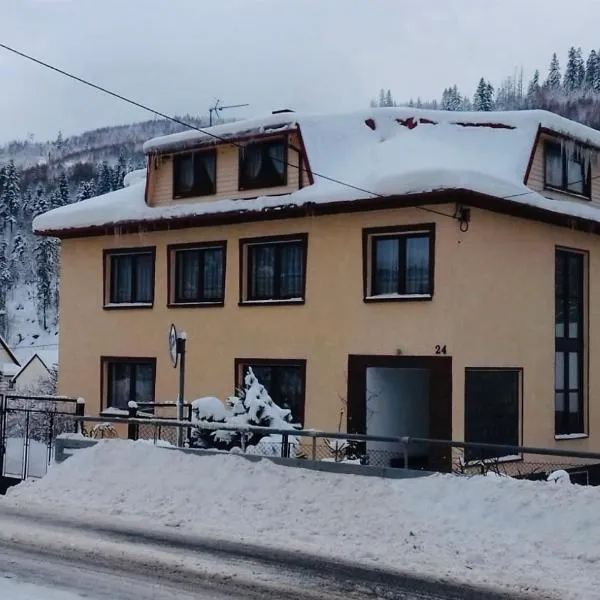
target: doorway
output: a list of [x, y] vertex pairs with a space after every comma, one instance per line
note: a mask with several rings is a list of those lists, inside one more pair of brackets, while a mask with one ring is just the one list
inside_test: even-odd
[[[450, 441], [452, 434], [452, 362], [450, 357], [389, 356], [383, 355], [349, 355], [347, 428], [349, 432], [388, 437], [408, 436]], [[414, 443], [408, 447], [408, 468], [449, 471], [451, 467], [451, 448], [446, 445], [420, 444]], [[403, 467], [405, 462], [402, 443], [378, 442], [366, 442], [358, 449], [369, 457], [369, 463], [379, 466]]]

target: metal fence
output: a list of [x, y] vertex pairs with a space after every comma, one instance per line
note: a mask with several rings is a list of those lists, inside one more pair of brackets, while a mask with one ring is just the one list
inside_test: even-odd
[[[573, 483], [600, 485], [600, 452], [592, 452], [491, 444], [420, 438], [408, 436], [392, 437], [309, 430], [286, 430], [249, 426], [239, 427], [213, 422], [192, 423], [170, 419], [131, 418], [127, 419], [110, 419], [116, 428], [119, 423], [127, 424], [127, 437], [134, 440], [143, 439], [159, 445], [177, 446], [178, 430], [183, 429], [184, 446], [194, 448], [207, 448], [256, 455], [285, 457], [304, 460], [340, 462], [365, 466], [446, 472], [464, 475], [482, 474], [490, 476], [505, 476], [530, 479], [547, 479], [551, 475], [558, 477], [566, 471]], [[97, 421], [102, 419], [91, 417], [76, 417], [80, 420]]]
[[0, 396], [0, 479], [0, 489], [8, 485], [7, 480], [20, 480], [30, 477], [40, 477], [44, 475], [53, 459], [54, 442], [57, 436], [63, 433], [76, 431], [80, 426], [74, 417], [84, 412], [84, 403], [76, 398], [59, 396], [6, 394]]

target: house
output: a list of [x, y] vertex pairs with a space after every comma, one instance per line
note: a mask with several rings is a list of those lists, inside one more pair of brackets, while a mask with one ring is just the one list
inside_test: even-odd
[[0, 392], [7, 391], [10, 387], [12, 379], [17, 372], [21, 369], [21, 364], [2, 336], [0, 336]]
[[39, 394], [45, 393], [50, 394], [52, 390], [54, 374], [52, 370], [56, 365], [48, 365], [39, 353], [34, 353], [14, 374], [10, 382], [9, 388], [12, 393]]
[[[276, 402], [291, 409], [296, 420], [309, 427], [333, 430], [341, 423], [349, 431], [585, 450], [600, 450], [600, 371], [593, 366], [600, 355], [600, 209], [599, 131], [546, 112], [461, 113], [403, 108], [375, 108], [346, 114], [304, 115], [285, 110], [260, 118], [152, 139], [145, 144], [147, 170], [131, 176], [125, 189], [41, 214], [33, 223], [36, 234], [61, 238], [61, 316], [59, 392], [86, 398], [88, 412], [126, 407], [129, 400], [175, 399], [179, 379], [167, 352], [167, 336], [171, 322], [187, 333], [186, 400], [203, 395], [228, 396], [238, 384], [246, 368], [251, 365]], [[413, 462], [447, 469], [449, 456], [436, 447], [414, 448]]]

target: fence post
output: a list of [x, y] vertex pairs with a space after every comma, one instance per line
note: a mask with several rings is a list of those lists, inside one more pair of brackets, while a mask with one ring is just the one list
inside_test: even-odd
[[289, 457], [288, 436], [288, 434], [283, 434], [282, 437], [282, 452], [281, 456], [285, 458]]
[[[139, 436], [139, 425], [136, 423], [128, 422], [128, 440], [137, 440]], [[129, 401], [128, 406], [129, 418], [132, 419], [137, 417], [137, 410], [138, 406], [135, 401]]]
[[408, 447], [410, 439], [409, 437], [404, 437], [402, 438], [403, 450], [403, 459], [404, 469], [408, 469], [409, 467]]
[[317, 448], [317, 439], [314, 435], [312, 438], [312, 460], [314, 461], [316, 460]]
[[[85, 402], [84, 398], [79, 397], [81, 398], [77, 398], [75, 410], [75, 414], [79, 417], [83, 417], [85, 413]], [[84, 429], [84, 425], [83, 421], [75, 420], [74, 433], [83, 433]]]

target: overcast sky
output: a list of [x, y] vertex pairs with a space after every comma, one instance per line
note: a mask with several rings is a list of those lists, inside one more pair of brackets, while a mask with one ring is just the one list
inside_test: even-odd
[[[342, 110], [367, 106], [381, 87], [390, 88], [397, 99], [440, 97], [442, 88], [455, 82], [462, 93], [472, 94], [478, 78], [485, 74], [495, 85], [522, 64], [528, 76], [536, 68], [546, 71], [552, 52], [556, 50], [563, 66], [569, 45], [581, 46], [585, 53], [600, 44], [596, 26], [600, 21], [599, 0], [29, 0], [0, 0], [0, 41], [171, 114], [205, 114], [216, 97], [226, 104], [249, 103], [250, 107], [229, 112], [230, 116], [245, 117], [284, 107], [312, 111]], [[0, 142], [34, 133], [37, 139], [54, 138], [60, 128], [66, 136], [94, 127], [146, 119], [147, 113], [95, 92], [0, 49]], [[564, 19], [565, 6], [574, 18]]]

